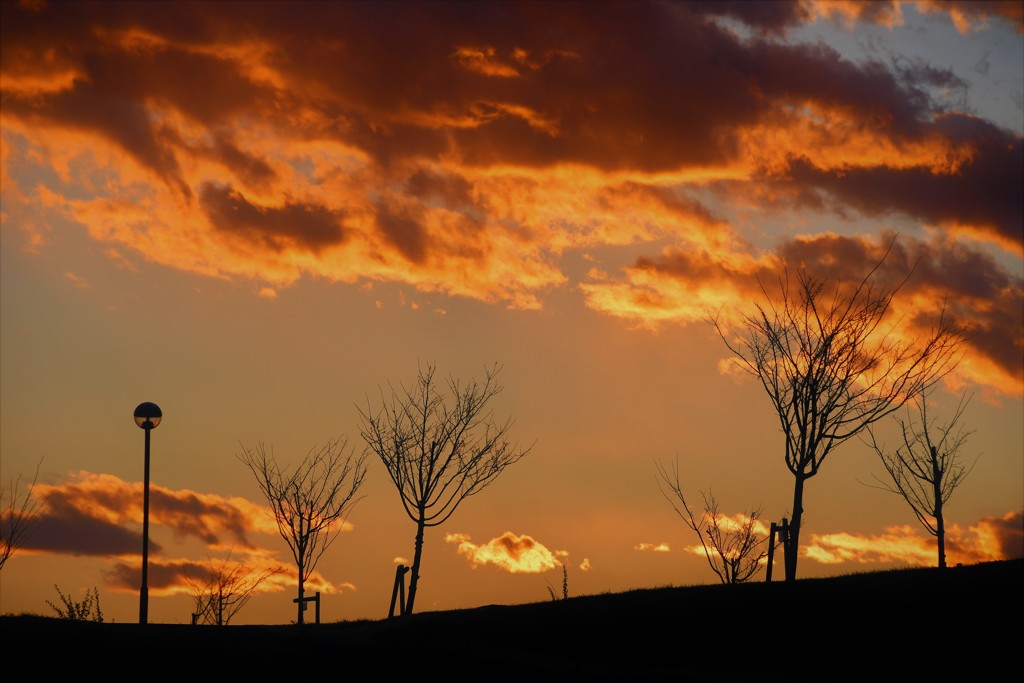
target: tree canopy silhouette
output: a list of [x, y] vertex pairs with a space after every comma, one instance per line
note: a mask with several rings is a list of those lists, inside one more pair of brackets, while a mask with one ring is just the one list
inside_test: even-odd
[[391, 388], [387, 396], [381, 388], [380, 405], [359, 410], [361, 435], [371, 450], [380, 458], [396, 488], [407, 516], [417, 525], [405, 614], [413, 613], [419, 578], [425, 529], [443, 524], [465, 499], [480, 492], [490, 484], [509, 466], [528, 454], [530, 449], [520, 449], [509, 440], [513, 420], [495, 421], [489, 403], [503, 389], [496, 381], [500, 366], [486, 367], [483, 381], [460, 382], [452, 377], [444, 384], [435, 378], [436, 366], [429, 364], [421, 367], [412, 387]]
[[[22, 544], [35, 522], [40, 518], [40, 504], [33, 494], [38, 477], [40, 462], [36, 468], [35, 474], [24, 495], [19, 494], [21, 476], [12, 481], [8, 490], [0, 484], [0, 570], [2, 570], [7, 561]], [[1, 505], [6, 497], [7, 505]]]
[[877, 273], [892, 249], [891, 243], [882, 258], [861, 280], [847, 284], [818, 276], [801, 266], [793, 284], [788, 269], [779, 278], [779, 294], [773, 297], [761, 283], [762, 300], [755, 303], [755, 313], [742, 316], [741, 332], [735, 335], [720, 317], [710, 319], [739, 367], [759, 380], [778, 417], [783, 436], [785, 462], [794, 479], [792, 519], [785, 551], [786, 581], [795, 581], [803, 512], [804, 484], [818, 473], [825, 459], [835, 448], [865, 428], [899, 409], [905, 402], [935, 384], [956, 366], [964, 332], [943, 309], [931, 329], [921, 338], [904, 340], [898, 321], [889, 322], [893, 299], [911, 275], [892, 287], [877, 285]]
[[761, 507], [742, 513], [738, 522], [721, 514], [718, 500], [710, 490], [700, 492], [704, 502], [704, 515], [695, 516], [685, 496], [679, 476], [678, 462], [673, 464], [671, 475], [663, 463], [656, 462], [660, 490], [672, 506], [674, 511], [697, 536], [710, 567], [723, 584], [745, 583], [762, 568], [761, 560], [767, 556], [766, 538], [759, 537]]
[[903, 445], [890, 452], [877, 439], [874, 430], [868, 429], [870, 443], [889, 475], [889, 481], [874, 477], [880, 483], [877, 487], [903, 497], [926, 530], [937, 539], [937, 561], [940, 568], [946, 568], [944, 508], [953, 493], [970, 473], [977, 459], [968, 466], [960, 461], [960, 452], [972, 432], [966, 431], [959, 424], [970, 398], [964, 396], [948, 423], [938, 424], [928, 414], [926, 393], [922, 392], [914, 401], [918, 416], [916, 420], [909, 409], [907, 419], [895, 418], [900, 428]]
[[366, 452], [357, 456], [348, 447], [348, 438], [331, 439], [323, 446], [314, 446], [294, 469], [281, 469], [270, 451], [261, 444], [251, 449], [243, 446], [239, 458], [253, 473], [272, 511], [280, 533], [291, 551], [298, 573], [297, 623], [303, 624], [304, 600], [304, 586], [322, 555], [337, 537], [350, 510], [359, 500], [356, 495], [364, 480], [366, 472]]
[[201, 576], [193, 575], [186, 576], [194, 606], [192, 617], [192, 624], [204, 624], [220, 626], [229, 625], [231, 621], [245, 606], [263, 582], [275, 575], [285, 571], [285, 566], [279, 565], [260, 567], [248, 566], [244, 563], [232, 559], [233, 549], [222, 559], [208, 558], [207, 568]]

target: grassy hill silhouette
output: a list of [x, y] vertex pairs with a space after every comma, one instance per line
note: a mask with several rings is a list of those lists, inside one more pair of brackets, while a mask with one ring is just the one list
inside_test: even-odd
[[115, 680], [131, 678], [194, 680], [277, 679], [387, 681], [420, 677], [429, 681], [854, 681], [891, 680], [915, 681], [1004, 680], [1021, 672], [1023, 559], [946, 568], [913, 568], [797, 581], [641, 589], [527, 604], [429, 612], [388, 619], [302, 625], [208, 626], [79, 622], [28, 615], [0, 617], [0, 637], [10, 673], [22, 661], [32, 670], [56, 674], [65, 669]]

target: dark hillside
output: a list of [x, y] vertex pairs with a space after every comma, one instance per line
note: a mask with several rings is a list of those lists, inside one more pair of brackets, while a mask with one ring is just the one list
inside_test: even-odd
[[398, 681], [424, 673], [425, 680], [468, 681], [578, 680], [599, 681], [831, 681], [890, 680], [919, 681], [1002, 680], [1021, 669], [1023, 559], [938, 570], [923, 568], [801, 580], [792, 585], [763, 583], [649, 589], [519, 605], [424, 613], [391, 620], [342, 622], [322, 625], [234, 626], [140, 625], [72, 622], [43, 617], [9, 616], [0, 618], [2, 648], [11, 671], [24, 660], [38, 671], [74, 670], [116, 680], [178, 677], [182, 680], [219, 680], [237, 677]]

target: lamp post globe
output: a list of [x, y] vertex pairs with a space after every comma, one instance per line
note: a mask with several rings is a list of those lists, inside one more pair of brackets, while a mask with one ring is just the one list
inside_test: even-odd
[[154, 428], [159, 425], [162, 418], [162, 411], [155, 403], [149, 402], [143, 402], [138, 405], [134, 412], [134, 419], [137, 426], [147, 430]]
[[138, 405], [134, 412], [134, 420], [137, 426], [143, 429], [145, 433], [144, 466], [143, 539], [139, 623], [145, 625], [148, 621], [148, 557], [149, 541], [148, 537], [149, 517], [150, 446], [150, 431], [160, 424], [162, 417], [162, 410], [153, 402], [143, 402]]

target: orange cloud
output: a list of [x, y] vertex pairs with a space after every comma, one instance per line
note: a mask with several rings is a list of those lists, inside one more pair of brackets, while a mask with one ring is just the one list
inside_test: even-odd
[[[210, 576], [211, 566], [218, 567], [227, 562], [240, 567], [253, 575], [268, 574], [267, 578], [255, 588], [255, 593], [295, 592], [299, 580], [295, 566], [285, 566], [270, 557], [258, 553], [241, 555], [227, 559], [211, 559], [200, 561], [186, 559], [166, 560], [150, 558], [147, 571], [147, 582], [150, 594], [156, 596], [193, 595], [195, 582], [204, 583]], [[106, 587], [115, 591], [133, 593], [138, 591], [141, 580], [141, 567], [139, 563], [115, 562], [111, 568], [103, 572]], [[357, 591], [356, 586], [350, 582], [332, 583], [316, 570], [303, 584], [307, 595], [317, 592], [328, 594], [340, 594]]]
[[468, 559], [474, 568], [489, 564], [512, 573], [541, 573], [562, 565], [553, 552], [527, 535], [519, 536], [510, 531], [481, 545], [474, 545], [466, 534], [447, 534], [445, 538], [446, 542], [457, 544], [457, 552]]
[[[886, 529], [885, 534], [870, 536], [841, 533], [813, 535], [806, 544], [802, 543], [801, 553], [809, 559], [825, 564], [855, 563], [860, 564], [885, 563], [903, 563], [919, 566], [933, 566], [937, 564], [937, 539], [909, 526], [898, 526]], [[1002, 517], [984, 518], [965, 529], [957, 525], [947, 526], [946, 535], [947, 564], [972, 564], [980, 562], [1024, 558], [1024, 513], [1008, 513]]]
[[925, 13], [948, 13], [958, 31], [964, 34], [984, 30], [993, 19], [1002, 18], [1012, 25], [1020, 33], [1024, 33], [1024, 7], [1015, 2], [979, 2], [972, 0], [918, 0], [915, 4], [918, 10]]
[[[718, 514], [718, 527], [728, 534], [739, 533], [743, 531], [750, 522], [750, 517], [742, 513], [737, 513], [733, 515]], [[683, 551], [704, 557], [720, 555], [710, 544], [706, 548], [698, 543], [684, 547]], [[755, 520], [751, 528], [753, 535], [767, 539], [770, 534], [770, 528], [760, 521]], [[708, 523], [711, 518], [706, 511], [703, 517], [704, 524]], [[762, 563], [767, 562], [762, 559]]]
[[[40, 502], [42, 512], [24, 546], [23, 551], [108, 556], [134, 555], [140, 552], [141, 542], [136, 526], [142, 521], [143, 492], [141, 483], [124, 481], [112, 475], [80, 471], [71, 475], [71, 481], [58, 485], [37, 484], [33, 492]], [[172, 530], [175, 536], [197, 538], [213, 549], [238, 545], [247, 552], [260, 551], [249, 539], [250, 534], [276, 535], [278, 531], [269, 510], [241, 498], [227, 498], [185, 490], [173, 490], [150, 484], [150, 519], [152, 526]], [[160, 551], [161, 545], [152, 537], [151, 538], [154, 554]]]
[[[253, 542], [253, 535], [278, 537], [279, 533], [270, 510], [241, 498], [228, 498], [186, 490], [174, 490], [150, 484], [150, 550], [148, 580], [152, 593], [160, 595], [191, 594], [191, 581], [203, 579], [209, 572], [209, 562], [184, 558], [168, 559], [169, 546], [159, 540], [164, 531], [170, 531], [175, 539], [194, 538], [202, 542], [207, 550], [224, 554], [257, 573], [284, 566], [284, 570], [270, 577], [259, 586], [259, 592], [293, 591], [297, 583], [297, 569], [275, 560], [275, 552]], [[19, 552], [82, 555], [118, 558], [104, 577], [111, 589], [133, 592], [138, 590], [142, 570], [136, 558], [140, 555], [142, 542], [138, 529], [142, 516], [142, 484], [135, 482], [126, 482], [115, 476], [82, 471], [71, 474], [71, 480], [59, 485], [37, 484], [32, 491], [40, 504], [40, 513]], [[357, 590], [351, 582], [333, 582], [315, 571], [305, 583], [308, 592], [337, 593]]]
[[642, 542], [633, 548], [636, 550], [641, 551], [666, 552], [670, 552], [670, 546], [666, 543], [657, 544]]
[[839, 21], [849, 27], [855, 26], [857, 22], [865, 22], [878, 24], [892, 28], [903, 24], [903, 17], [900, 0], [886, 0], [866, 3], [855, 0], [813, 0], [806, 4], [812, 12], [823, 17]]
[[[784, 267], [794, 270], [799, 266], [845, 283], [856, 282], [878, 262], [890, 241], [825, 234], [795, 238], [757, 259], [737, 254], [666, 249], [659, 258], [639, 257], [621, 279], [610, 279], [600, 271], [580, 286], [590, 307], [654, 330], [664, 323], [699, 324], [720, 313], [726, 327], [736, 328], [739, 313], [750, 311], [750, 301], [763, 299], [762, 283], [772, 292]], [[944, 304], [969, 333], [964, 345], [965, 354], [950, 383], [974, 382], [995, 396], [1019, 396], [1024, 387], [1024, 282], [986, 253], [954, 241], [927, 242], [900, 237], [879, 273], [880, 284], [892, 287], [909, 274], [910, 278], [902, 287], [890, 315], [891, 322], [910, 311], [896, 332], [908, 339], [923, 333]]]
[[[44, 249], [58, 219], [73, 220], [127, 263], [136, 257], [208, 277], [251, 279], [257, 296], [278, 292], [306, 276], [353, 284], [398, 281], [419, 291], [538, 310], [551, 290], [579, 285], [590, 308], [651, 328], [668, 321], [689, 322], [748, 295], [790, 243], [761, 251], [713, 208], [716, 202], [753, 211], [810, 210], [826, 215], [877, 217], [897, 213], [937, 233], [942, 250], [955, 238], [1023, 255], [1021, 186], [1024, 182], [1024, 148], [1020, 134], [932, 101], [930, 91], [966, 91], [966, 84], [948, 69], [852, 63], [830, 47], [785, 42], [785, 29], [823, 16], [898, 26], [899, 3], [602, 3], [582, 14], [569, 5], [504, 7], [498, 33], [483, 13], [411, 2], [385, 16], [361, 3], [322, 3], [315, 12], [278, 12], [276, 5], [205, 4], [201, 23], [170, 22], [151, 3], [61, 5], [64, 21], [53, 22], [54, 8], [4, 3], [1, 73], [5, 224], [15, 222], [34, 249]], [[978, 315], [990, 343], [971, 372], [1003, 389], [1020, 381], [1012, 343], [995, 348], [1005, 322]], [[567, 256], [612, 247], [648, 251], [621, 275], [577, 281]], [[1021, 22], [1013, 3], [941, 3], [952, 16], [990, 14]], [[715, 24], [724, 15], [780, 40], [745, 40]], [[652, 49], [635, 51], [628, 35], [647, 35]], [[1021, 284], [1002, 269], [1011, 305]], [[199, 72], [207, 87], [192, 87]]]
[[492, 47], [458, 47], [453, 54], [453, 59], [464, 68], [484, 75], [510, 78], [519, 76], [519, 72], [515, 67], [503, 62], [496, 57], [496, 50]]

